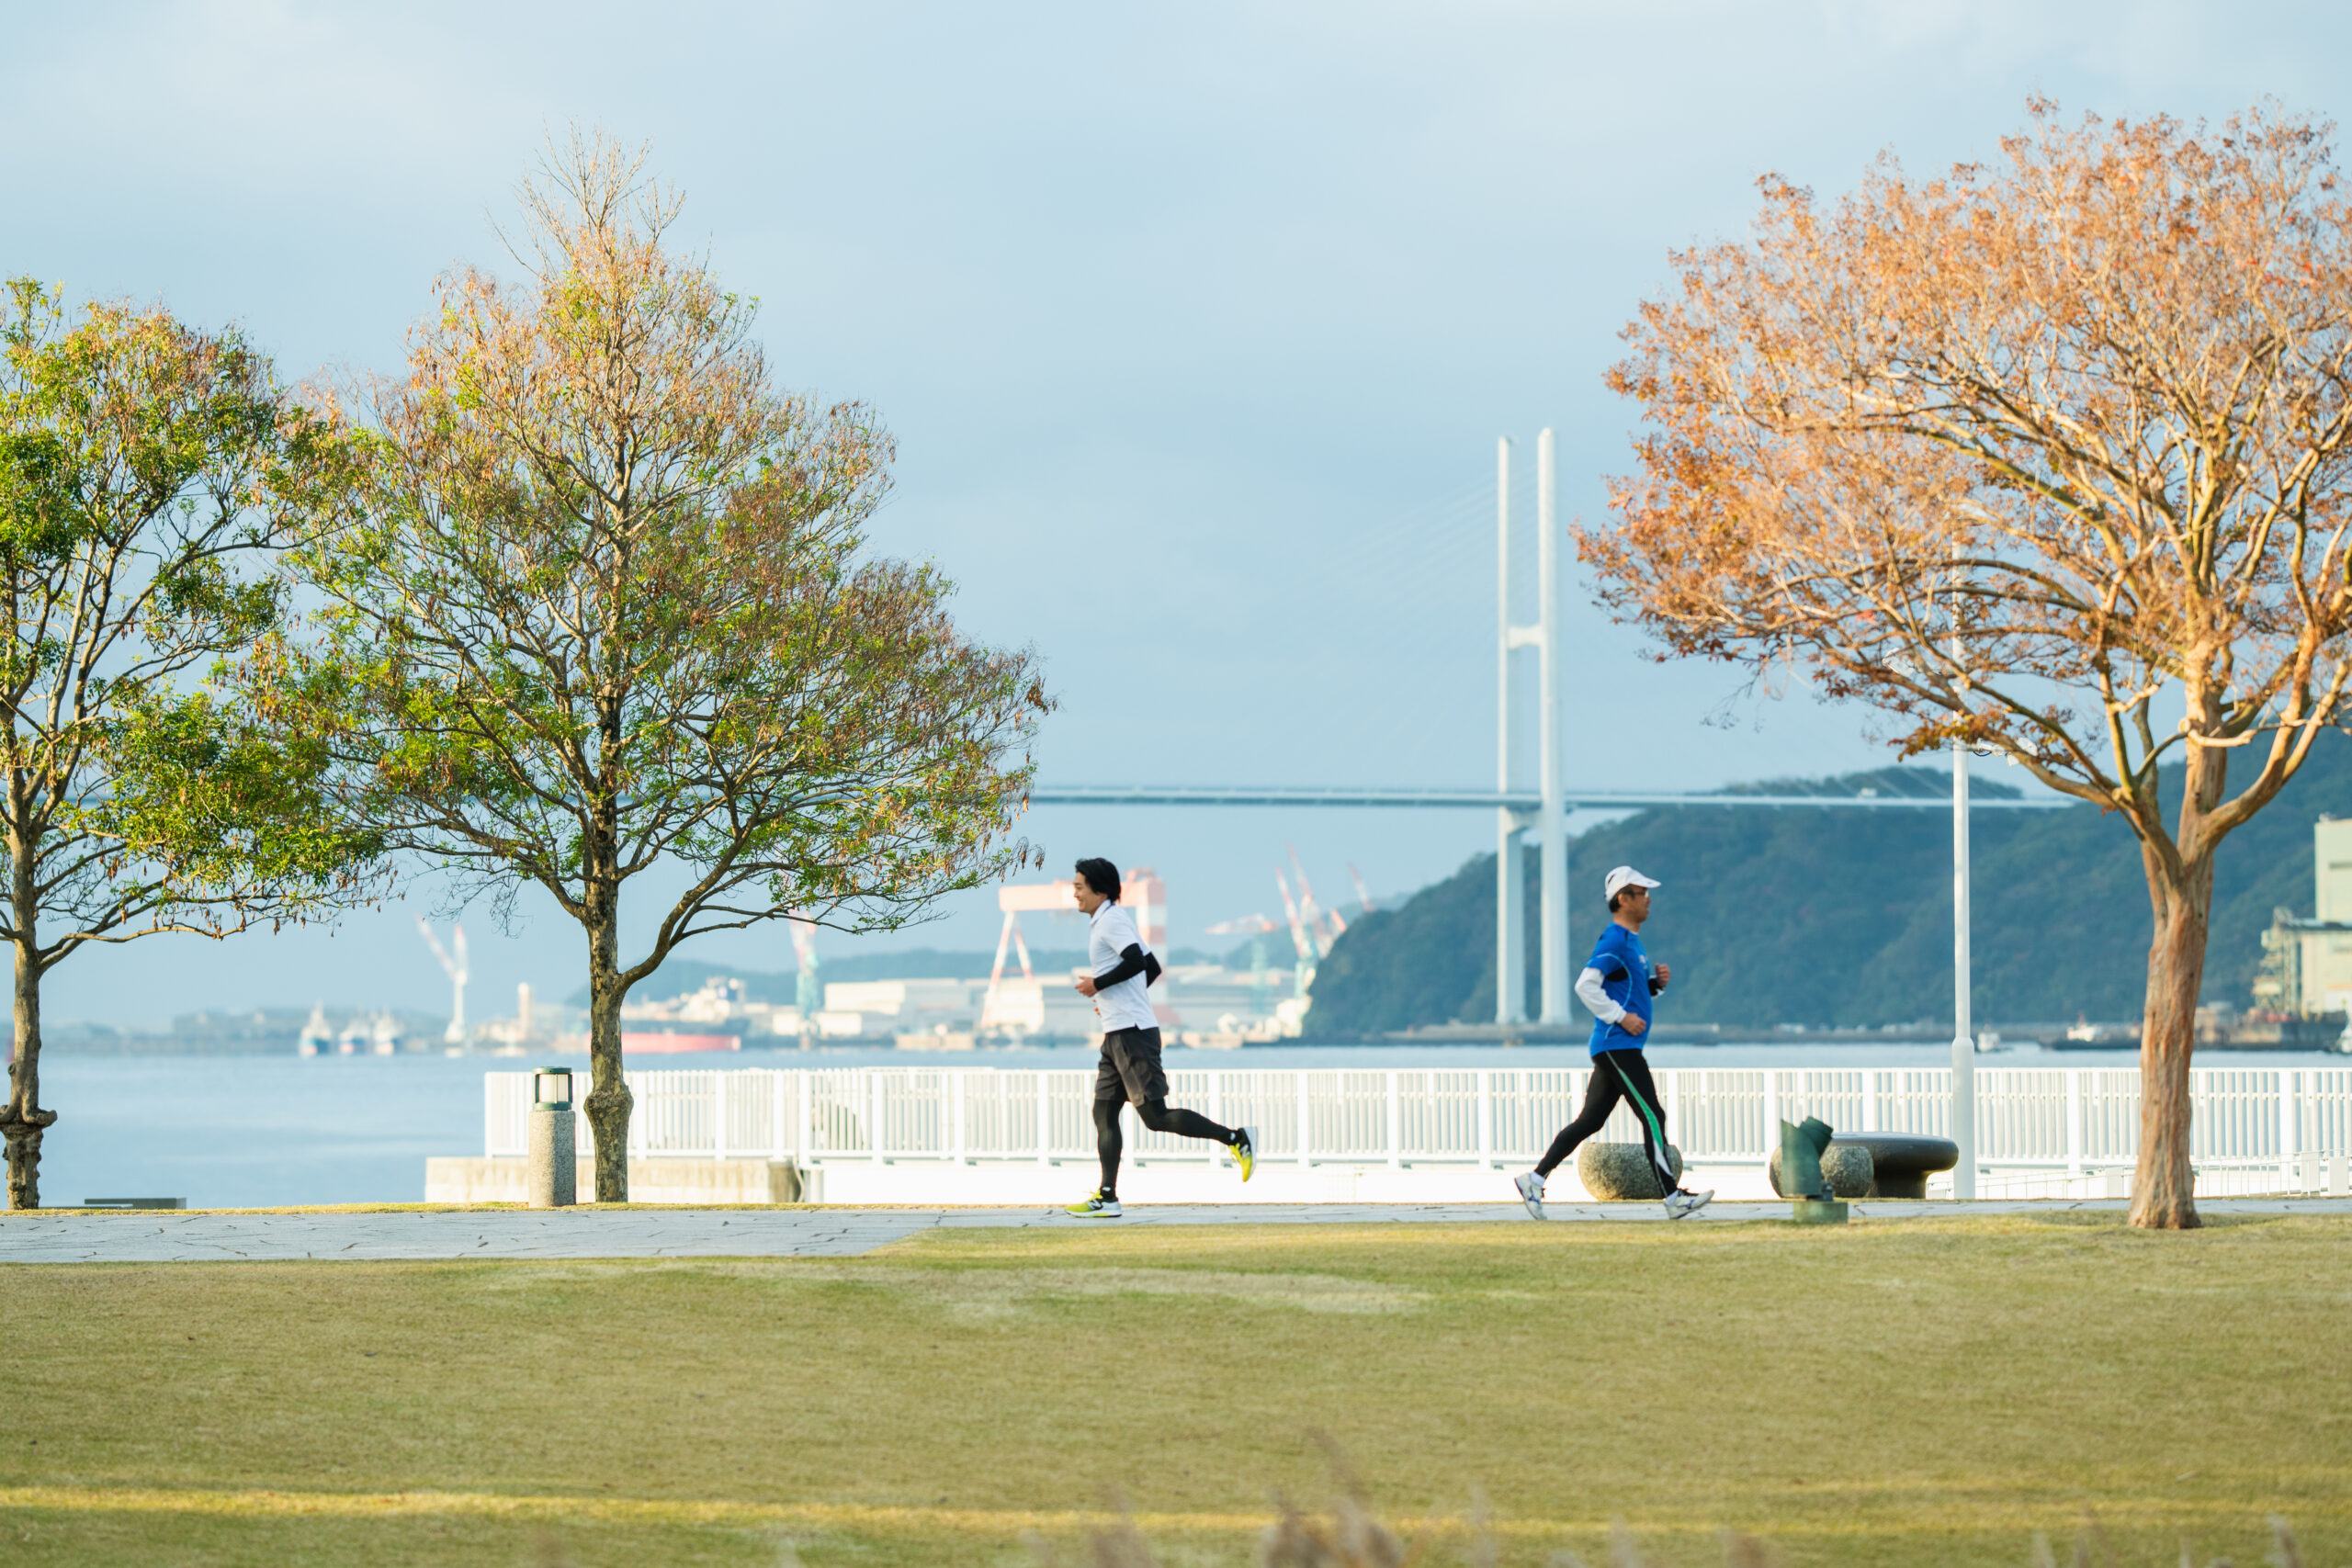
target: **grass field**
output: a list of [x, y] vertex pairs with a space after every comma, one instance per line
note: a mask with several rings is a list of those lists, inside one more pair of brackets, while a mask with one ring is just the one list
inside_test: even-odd
[[1430, 1532], [1432, 1562], [1469, 1561], [1464, 1519], [1483, 1495], [1500, 1562], [1544, 1564], [1563, 1549], [1602, 1562], [1618, 1519], [1651, 1564], [1721, 1562], [1720, 1530], [1749, 1531], [1782, 1563], [2030, 1563], [2036, 1529], [2067, 1546], [2090, 1515], [2123, 1564], [2263, 1559], [2271, 1513], [2292, 1522], [2312, 1568], [2352, 1564], [2352, 1220], [2292, 1216], [2148, 1235], [2099, 1217], [2049, 1216], [1797, 1229], [1784, 1224], [1157, 1228], [934, 1233], [872, 1258], [843, 1261], [20, 1266], [0, 1269], [7, 1359], [0, 1427], [0, 1560], [17, 1568], [97, 1564], [808, 1564], [1033, 1563], [1023, 1529], [1070, 1544], [1115, 1490], [1169, 1563], [1247, 1562], [1277, 1491], [1313, 1504], [1330, 1495], [1318, 1431], [1346, 1450], [1381, 1516]]

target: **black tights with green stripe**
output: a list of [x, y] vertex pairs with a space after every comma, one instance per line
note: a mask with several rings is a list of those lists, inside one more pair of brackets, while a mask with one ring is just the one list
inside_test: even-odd
[[1559, 1133], [1535, 1168], [1538, 1175], [1547, 1177], [1572, 1155], [1580, 1144], [1600, 1132], [1622, 1097], [1634, 1105], [1641, 1129], [1645, 1151], [1658, 1174], [1662, 1192], [1674, 1192], [1679, 1186], [1668, 1160], [1664, 1110], [1644, 1055], [1636, 1049], [1606, 1050], [1595, 1056], [1583, 1107], [1577, 1117]]

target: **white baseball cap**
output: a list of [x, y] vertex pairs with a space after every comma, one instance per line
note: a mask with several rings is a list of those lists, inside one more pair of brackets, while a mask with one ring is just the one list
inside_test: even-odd
[[1605, 878], [1605, 898], [1613, 898], [1624, 888], [1630, 886], [1649, 888], [1660, 886], [1660, 883], [1643, 874], [1629, 865], [1620, 865], [1609, 871]]

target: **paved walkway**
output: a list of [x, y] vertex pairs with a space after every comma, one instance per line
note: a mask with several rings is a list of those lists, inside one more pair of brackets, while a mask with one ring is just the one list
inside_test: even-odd
[[[1434, 1205], [1149, 1205], [1130, 1207], [1120, 1222], [1079, 1221], [1051, 1208], [894, 1208], [427, 1211], [377, 1213], [0, 1213], [0, 1263], [322, 1259], [389, 1259], [843, 1256], [864, 1254], [924, 1230], [962, 1227], [1455, 1223], [1530, 1223], [1517, 1203]], [[1881, 1219], [2075, 1210], [2121, 1212], [2121, 1200], [2043, 1200], [1954, 1202], [1855, 1202], [1856, 1216]], [[2199, 1203], [2206, 1213], [2352, 1213], [2347, 1199], [2215, 1199]], [[1565, 1223], [1667, 1223], [1656, 1204], [1552, 1204], [1551, 1218]], [[1781, 1202], [1717, 1202], [1698, 1217], [1701, 1223], [1783, 1217], [1787, 1207]]]

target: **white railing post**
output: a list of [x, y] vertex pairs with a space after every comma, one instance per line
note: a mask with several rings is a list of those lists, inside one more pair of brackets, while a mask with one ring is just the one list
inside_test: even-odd
[[491, 1157], [496, 1155], [500, 1146], [500, 1130], [497, 1114], [498, 1104], [497, 1079], [492, 1074], [485, 1073], [483, 1078], [484, 1108], [484, 1157]]
[[2069, 1179], [2080, 1179], [2084, 1173], [2083, 1151], [2084, 1145], [2084, 1110], [2081, 1089], [2081, 1070], [2070, 1068], [2065, 1071], [2066, 1111], [2065, 1151]]
[[772, 1160], [782, 1161], [785, 1153], [786, 1089], [784, 1069], [771, 1069], [771, 1133], [770, 1145]]
[[883, 1129], [884, 1123], [884, 1074], [879, 1070], [866, 1069], [868, 1088], [870, 1161], [876, 1165], [885, 1163]]
[[1767, 1066], [1763, 1075], [1764, 1081], [1762, 1103], [1762, 1134], [1758, 1146], [1763, 1150], [1768, 1163], [1771, 1153], [1778, 1146], [1781, 1115], [1777, 1070]]
[[813, 1164], [813, 1073], [807, 1068], [797, 1072], [798, 1097], [798, 1113], [796, 1119], [795, 1147], [801, 1163], [805, 1165]]
[[2290, 1079], [2293, 1076], [2291, 1069], [2281, 1069], [2277, 1071], [2278, 1145], [2282, 1187], [2288, 1190], [2294, 1190], [2300, 1179], [2296, 1108]]
[[955, 1164], [961, 1166], [967, 1163], [967, 1139], [966, 1087], [967, 1072], [958, 1068], [951, 1074], [952, 1158]]
[[1491, 1071], [1482, 1069], [1477, 1072], [1476, 1133], [1478, 1163], [1482, 1168], [1493, 1168], [1493, 1108]]
[[1387, 1146], [1387, 1164], [1391, 1169], [1401, 1169], [1402, 1113], [1399, 1074], [1393, 1070], [1386, 1073]]
[[1037, 1133], [1037, 1145], [1036, 1163], [1042, 1169], [1050, 1166], [1050, 1096], [1048, 1071], [1041, 1067], [1037, 1072], [1037, 1084], [1035, 1100]]
[[720, 1160], [726, 1157], [729, 1074], [722, 1070], [713, 1072], [713, 1160]]
[[[1680, 1069], [1669, 1069], [1665, 1071], [1664, 1100], [1668, 1141], [1681, 1135], [1688, 1145], [1687, 1131], [1681, 1122]], [[1690, 1148], [1684, 1147], [1686, 1161], [1690, 1157]]]
[[1879, 1097], [1879, 1070], [1874, 1068], [1864, 1069], [1863, 1077], [1864, 1082], [1862, 1113], [1864, 1131], [1885, 1131], [1880, 1127]]
[[1297, 1140], [1298, 1144], [1297, 1162], [1302, 1168], [1311, 1167], [1311, 1107], [1308, 1096], [1308, 1072], [1302, 1068], [1296, 1075]]

